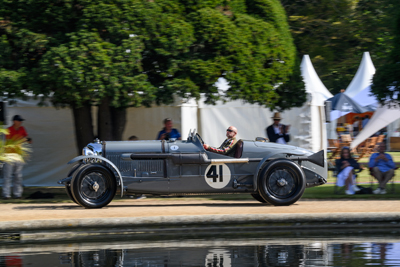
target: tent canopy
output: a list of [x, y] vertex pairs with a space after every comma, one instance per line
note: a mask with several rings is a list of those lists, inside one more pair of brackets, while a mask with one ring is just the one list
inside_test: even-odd
[[375, 68], [372, 62], [369, 52], [364, 52], [362, 60], [356, 74], [351, 82], [347, 88], [345, 92], [345, 94], [354, 99], [355, 96], [361, 91], [362, 91], [371, 85], [373, 76], [375, 73]]
[[304, 55], [301, 64], [301, 71], [303, 79], [305, 84], [306, 92], [312, 94], [312, 105], [323, 106], [326, 99], [333, 97], [333, 96], [324, 85], [320, 79], [314, 68], [310, 59], [309, 55]]
[[363, 113], [371, 110], [368, 109], [360, 105], [345, 94], [344, 93], [341, 93], [337, 94], [333, 97], [328, 99], [327, 101], [332, 101], [332, 105], [331, 120], [339, 119], [338, 118], [348, 114], [349, 113]]
[[328, 99], [327, 101], [331, 101], [332, 103], [332, 110], [339, 110], [343, 112], [363, 113], [369, 111], [367, 108], [363, 107], [349, 97], [345, 94], [344, 93], [340, 93], [338, 94], [337, 94], [333, 97]]
[[385, 127], [396, 120], [400, 119], [400, 108], [399, 104], [386, 104], [386, 105], [378, 107], [370, 120], [363, 130], [356, 137], [351, 144], [351, 148], [355, 148], [362, 142], [379, 130]]
[[362, 106], [367, 108], [368, 109], [376, 110], [376, 109], [378, 106], [378, 101], [376, 97], [371, 92], [371, 86], [368, 86], [368, 87], [356, 94], [354, 98], [353, 98], [356, 102]]

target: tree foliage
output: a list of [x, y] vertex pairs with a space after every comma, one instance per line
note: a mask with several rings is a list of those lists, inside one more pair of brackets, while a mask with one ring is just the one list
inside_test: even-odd
[[[214, 83], [222, 76], [229, 82], [230, 88], [223, 97], [230, 99], [239, 99], [273, 108], [285, 109], [302, 104], [305, 100], [304, 85], [295, 69], [296, 52], [288, 26], [285, 12], [278, 0], [180, 0], [141, 1], [137, 0], [76, 0], [55, 1], [51, 0], [5, 0], [0, 3], [0, 83], [2, 96], [15, 97], [21, 96], [21, 89], [25, 89], [44, 99], [50, 99], [55, 106], [68, 106], [73, 108], [77, 117], [91, 111], [90, 106], [96, 105], [102, 108], [99, 125], [112, 125], [114, 109], [122, 111], [128, 107], [172, 102], [174, 94], [184, 98], [199, 98], [204, 95], [208, 103], [214, 103], [221, 97]], [[281, 100], [290, 93], [296, 93], [300, 97]], [[91, 114], [85, 114], [86, 119], [91, 121]], [[112, 135], [103, 138], [118, 138]]]
[[320, 77], [328, 89], [333, 93], [337, 93], [348, 86], [357, 71], [363, 52], [369, 51], [375, 66], [382, 65], [385, 56], [391, 49], [392, 32], [387, 26], [386, 22], [390, 8], [384, 0], [281, 0], [289, 17], [289, 23], [299, 55], [309, 54], [315, 68]]
[[399, 92], [400, 94], [400, 6], [397, 1], [389, 0], [387, 2], [387, 6], [390, 7], [390, 16], [388, 20], [388, 26], [392, 29], [394, 33], [393, 44], [393, 49], [384, 57], [384, 61], [382, 65], [378, 67], [373, 79], [372, 92], [376, 95], [378, 99], [382, 102], [389, 100], [399, 103], [400, 101]]

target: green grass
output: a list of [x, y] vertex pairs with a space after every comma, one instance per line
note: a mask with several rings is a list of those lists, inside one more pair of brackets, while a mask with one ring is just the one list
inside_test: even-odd
[[[366, 166], [365, 169], [359, 173], [357, 175], [357, 183], [364, 184], [369, 184], [371, 181], [372, 180], [376, 185], [377, 181], [371, 177], [369, 173], [369, 170]], [[333, 185], [336, 181], [336, 177], [333, 177], [332, 173], [333, 172], [329, 171], [327, 181], [328, 179], [328, 183], [333, 183]], [[399, 181], [400, 177], [400, 168], [395, 171], [395, 181]]]
[[[374, 200], [393, 199], [400, 200], [400, 184], [395, 184], [395, 194], [390, 193], [383, 195], [376, 195], [372, 194], [360, 195], [357, 194], [353, 195], [345, 195], [343, 191], [341, 194], [334, 194], [334, 185], [327, 184], [320, 186], [306, 189], [302, 199], [328, 199], [326, 200], [335, 199], [355, 199]], [[387, 185], [386, 190], [390, 192], [392, 185], [391, 183]], [[369, 183], [368, 185], [361, 185], [365, 187], [370, 187]], [[376, 184], [373, 187], [374, 190], [376, 188]]]

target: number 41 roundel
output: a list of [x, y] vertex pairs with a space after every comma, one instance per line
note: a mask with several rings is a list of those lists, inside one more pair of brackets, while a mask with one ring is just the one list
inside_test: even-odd
[[208, 166], [205, 172], [205, 179], [208, 185], [216, 189], [220, 189], [225, 187], [229, 182], [231, 178], [231, 175], [230, 170], [228, 166], [222, 163], [220, 164], [213, 164]]

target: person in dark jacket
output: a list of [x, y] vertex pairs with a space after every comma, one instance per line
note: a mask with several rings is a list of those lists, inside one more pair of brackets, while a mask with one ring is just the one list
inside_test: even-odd
[[285, 144], [289, 142], [290, 140], [289, 131], [290, 125], [286, 125], [280, 124], [281, 119], [282, 119], [279, 112], [276, 112], [272, 118], [274, 121], [274, 123], [266, 128], [267, 135], [270, 142]]
[[337, 180], [337, 186], [341, 187], [346, 186], [345, 193], [350, 196], [361, 189], [356, 185], [354, 170], [356, 169], [360, 169], [360, 165], [358, 164], [356, 160], [351, 157], [350, 149], [347, 147], [343, 147], [341, 151], [341, 158], [336, 160]]

